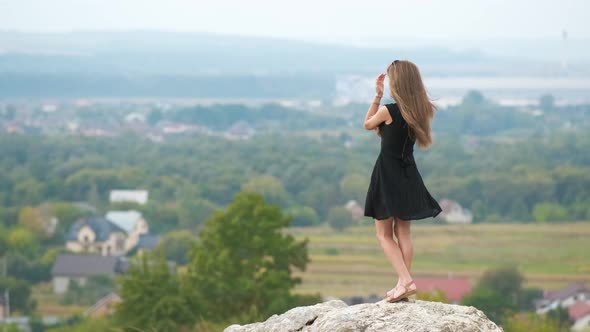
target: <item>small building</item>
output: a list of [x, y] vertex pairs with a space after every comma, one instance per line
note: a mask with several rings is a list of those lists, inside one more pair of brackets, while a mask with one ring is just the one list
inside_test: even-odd
[[537, 314], [543, 314], [560, 306], [564, 308], [568, 308], [579, 300], [590, 302], [590, 291], [583, 282], [573, 282], [563, 288], [552, 291], [545, 291], [542, 299], [535, 301], [536, 309]]
[[59, 294], [65, 293], [68, 289], [71, 281], [75, 281], [81, 286], [85, 285], [89, 277], [100, 275], [106, 275], [111, 277], [118, 273], [124, 272], [127, 267], [127, 260], [123, 257], [94, 255], [60, 254], [55, 261], [51, 271], [53, 279], [53, 283], [54, 293]]
[[95, 318], [111, 315], [114, 311], [116, 304], [122, 302], [120, 297], [116, 292], [111, 292], [100, 299], [92, 306], [85, 311], [84, 315], [88, 317]]
[[468, 209], [464, 208], [457, 202], [452, 200], [446, 199], [440, 199], [439, 205], [441, 206], [442, 210], [438, 217], [444, 220], [448, 223], [457, 224], [468, 224], [472, 223], [473, 219], [473, 215]]
[[575, 301], [575, 303], [568, 307], [568, 313], [570, 318], [575, 323], [571, 326], [571, 330], [575, 331], [586, 330], [590, 328], [590, 303], [582, 300]]
[[249, 139], [255, 135], [256, 131], [248, 122], [241, 120], [235, 123], [224, 133], [224, 137], [230, 140], [245, 140]]
[[111, 203], [124, 202], [129, 202], [136, 203], [142, 205], [146, 204], [148, 200], [148, 190], [112, 190], [109, 195], [109, 199]]
[[132, 249], [139, 243], [139, 239], [141, 235], [149, 234], [149, 228], [147, 223], [140, 212], [133, 210], [129, 210], [127, 211], [109, 211], [105, 216], [105, 218], [113, 223], [120, 228], [124, 230], [126, 234], [125, 247], [125, 252], [126, 252]]
[[99, 253], [106, 256], [112, 255], [117, 256], [124, 255], [137, 246], [141, 236], [149, 233], [149, 228], [147, 223], [140, 212], [133, 210], [126, 211], [109, 211], [104, 218], [97, 216], [79, 219], [72, 225], [68, 233], [66, 245], [67, 249], [74, 252], [88, 252]]
[[127, 234], [125, 230], [114, 223], [102, 217], [94, 216], [93, 217], [83, 218], [79, 219], [71, 226], [66, 239], [66, 248], [71, 251], [76, 252], [85, 252], [98, 253], [104, 256], [113, 256], [123, 255], [127, 252], [126, 247]]
[[153, 250], [157, 247], [160, 238], [156, 235], [144, 234], [140, 236], [139, 241], [136, 247], [138, 251], [149, 251]]
[[359, 220], [363, 219], [364, 215], [364, 210], [362, 206], [355, 200], [349, 200], [345, 206], [345, 207], [350, 213], [353, 219], [358, 220]]
[[136, 112], [133, 112], [129, 113], [125, 116], [124, 121], [128, 123], [145, 123], [146, 121], [146, 117], [144, 114]]

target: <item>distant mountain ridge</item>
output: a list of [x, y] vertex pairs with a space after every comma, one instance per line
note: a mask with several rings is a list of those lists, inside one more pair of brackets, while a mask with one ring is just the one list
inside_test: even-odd
[[384, 70], [393, 59], [410, 59], [419, 65], [423, 75], [440, 76], [539, 75], [540, 71], [551, 74], [559, 71], [559, 65], [540, 65], [539, 62], [492, 57], [475, 50], [458, 52], [439, 47], [404, 49], [397, 47], [369, 48], [288, 40], [211, 34], [150, 31], [39, 33], [0, 31], [0, 96], [5, 97], [208, 97], [261, 98], [326, 98], [334, 94], [336, 83], [340, 78], [355, 75], [370, 77]]
[[394, 47], [385, 47], [378, 49], [277, 39], [194, 33], [164, 32], [157, 31], [111, 32], [29, 33], [0, 31], [0, 72], [32, 72], [36, 73], [59, 72], [102, 72], [144, 74], [160, 74], [207, 75], [214, 74], [251, 74], [262, 75], [285, 74], [362, 74], [382, 69], [391, 60], [408, 58], [424, 66], [459, 63], [470, 64], [491, 64], [500, 61], [476, 51], [455, 52], [441, 47], [402, 49]]

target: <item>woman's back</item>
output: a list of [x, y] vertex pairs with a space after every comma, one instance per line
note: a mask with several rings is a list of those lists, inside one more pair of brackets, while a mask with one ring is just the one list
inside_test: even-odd
[[381, 123], [379, 127], [381, 138], [381, 153], [392, 155], [399, 158], [412, 153], [415, 141], [410, 138], [408, 125], [401, 114], [398, 105], [395, 103], [385, 105], [392, 117], [392, 122], [389, 124]]

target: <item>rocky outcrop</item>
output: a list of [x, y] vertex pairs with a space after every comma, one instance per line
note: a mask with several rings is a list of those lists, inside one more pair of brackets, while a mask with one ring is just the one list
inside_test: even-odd
[[405, 302], [390, 303], [383, 301], [353, 305], [349, 306], [341, 300], [332, 300], [314, 305], [294, 308], [280, 315], [274, 315], [262, 322], [245, 325], [232, 325], [226, 328], [223, 332], [278, 332], [297, 331], [308, 332], [315, 331], [348, 332], [362, 331], [369, 332], [399, 331], [408, 332], [414, 331], [427, 332], [453, 332], [457, 331], [466, 332], [499, 332], [503, 330], [489, 320], [483, 312], [471, 306], [465, 306], [418, 300]]

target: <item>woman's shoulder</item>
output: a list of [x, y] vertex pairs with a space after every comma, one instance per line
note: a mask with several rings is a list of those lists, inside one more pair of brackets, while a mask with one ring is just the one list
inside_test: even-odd
[[385, 106], [390, 110], [395, 110], [399, 109], [398, 104], [395, 102], [391, 102], [393, 103], [388, 103], [383, 105]]
[[392, 102], [394, 103], [389, 103], [384, 105], [388, 110], [390, 113], [393, 119], [394, 119], [398, 116], [395, 115], [399, 113], [399, 108], [397, 104], [398, 103]]

